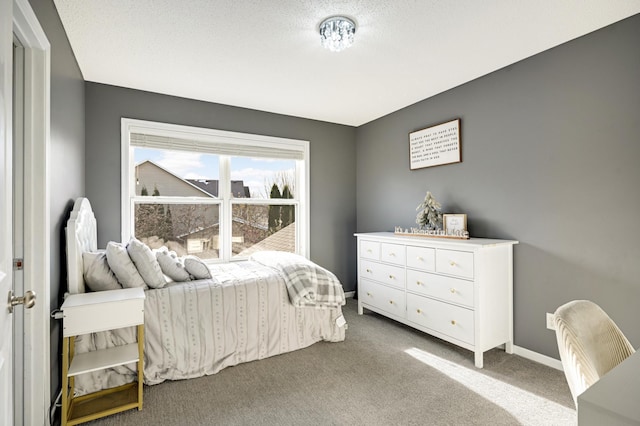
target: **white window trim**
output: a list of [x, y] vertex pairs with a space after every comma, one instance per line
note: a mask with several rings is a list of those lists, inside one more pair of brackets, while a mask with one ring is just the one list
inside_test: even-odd
[[[294, 151], [301, 154], [304, 164], [303, 173], [300, 173], [300, 167], [296, 167], [296, 188], [304, 188], [299, 197], [299, 207], [296, 213], [296, 220], [300, 225], [296, 234], [296, 243], [297, 253], [308, 258], [310, 254], [310, 179], [309, 142], [307, 141], [210, 129], [126, 118], [121, 118], [121, 223], [122, 241], [128, 241], [133, 234], [133, 214], [131, 194], [135, 193], [132, 176], [134, 168], [134, 161], [130, 154], [130, 135], [134, 133], [151, 134], [159, 136], [196, 140], [205, 144], [210, 143], [214, 144], [239, 145], [245, 148], [255, 147], [261, 150], [271, 148], [281, 150]], [[226, 219], [231, 213], [230, 204], [221, 210], [221, 221]], [[229, 235], [222, 238], [230, 244], [232, 230], [228, 227], [223, 227]], [[229, 261], [227, 250], [224, 246], [220, 261]], [[235, 203], [245, 201], [238, 199], [231, 202]], [[221, 175], [228, 171], [220, 170]], [[255, 199], [248, 202], [253, 204]]]

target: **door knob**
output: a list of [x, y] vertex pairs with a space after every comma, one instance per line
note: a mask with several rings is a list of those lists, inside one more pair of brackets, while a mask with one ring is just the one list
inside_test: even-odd
[[36, 292], [29, 290], [22, 297], [14, 296], [13, 291], [10, 291], [8, 295], [8, 307], [9, 313], [13, 313], [13, 307], [22, 303], [25, 307], [25, 309], [30, 309], [35, 305], [36, 301]]

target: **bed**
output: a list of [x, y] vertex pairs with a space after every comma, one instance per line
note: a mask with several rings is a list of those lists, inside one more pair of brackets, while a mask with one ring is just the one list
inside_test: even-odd
[[[207, 265], [211, 278], [199, 279], [183, 282], [169, 282], [159, 288], [145, 288], [144, 384], [151, 385], [170, 380], [186, 379], [214, 374], [227, 367], [301, 349], [320, 341], [339, 342], [344, 340], [346, 325], [341, 309], [344, 304], [344, 293], [340, 284], [336, 286], [330, 272], [297, 255], [276, 252], [260, 254], [245, 261], [222, 264]], [[89, 291], [85, 285], [83, 260], [87, 254], [97, 252], [97, 230], [95, 217], [88, 199], [79, 197], [75, 203], [66, 227], [68, 274], [68, 292], [72, 294]], [[75, 385], [77, 395], [124, 384], [135, 380], [135, 365], [112, 368], [78, 376]], [[135, 341], [135, 328], [125, 328], [80, 336], [76, 340], [76, 353], [92, 351]], [[331, 283], [331, 297], [320, 297], [315, 294], [328, 278]]]

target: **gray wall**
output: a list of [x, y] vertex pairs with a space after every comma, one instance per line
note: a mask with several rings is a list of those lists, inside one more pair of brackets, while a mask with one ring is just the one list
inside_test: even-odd
[[[52, 0], [30, 0], [31, 5], [51, 45], [51, 89], [50, 146], [49, 171], [51, 244], [50, 277], [51, 282], [49, 303], [51, 310], [58, 308], [62, 301], [62, 295], [66, 289], [66, 278], [64, 226], [75, 198], [84, 195], [85, 156], [84, 151], [84, 81]], [[54, 399], [60, 385], [60, 365], [61, 343], [60, 322], [51, 320], [51, 397]]]
[[297, 118], [129, 89], [94, 83], [86, 83], [86, 161], [89, 166], [86, 175], [86, 191], [98, 218], [98, 245], [103, 248], [109, 240], [121, 240], [120, 180], [121, 122], [122, 117], [202, 127], [222, 130], [305, 140], [310, 141], [311, 229], [311, 259], [334, 272], [343, 283], [347, 291], [355, 289], [355, 242], [353, 236], [355, 229], [355, 128], [347, 126]]
[[[468, 213], [468, 227], [472, 236], [517, 239], [514, 281], [515, 345], [559, 359], [554, 333], [545, 328], [545, 312], [553, 312], [559, 305], [573, 299], [590, 299], [601, 305], [618, 324], [635, 348], [640, 346], [640, 278], [640, 222], [637, 215], [640, 210], [640, 118], [640, 14], [357, 128], [357, 226], [359, 232], [393, 230], [394, 225], [410, 226], [415, 223], [415, 208], [430, 189], [448, 213]], [[457, 117], [461, 118], [462, 163], [409, 171], [408, 132]]]

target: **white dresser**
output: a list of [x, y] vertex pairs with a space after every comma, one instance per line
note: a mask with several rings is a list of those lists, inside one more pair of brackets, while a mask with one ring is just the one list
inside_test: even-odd
[[363, 307], [474, 352], [476, 368], [483, 368], [483, 352], [504, 343], [507, 354], [513, 352], [513, 246], [518, 241], [474, 238], [464, 240], [403, 236], [397, 236], [390, 232], [355, 234], [358, 240], [358, 313], [363, 315]]

